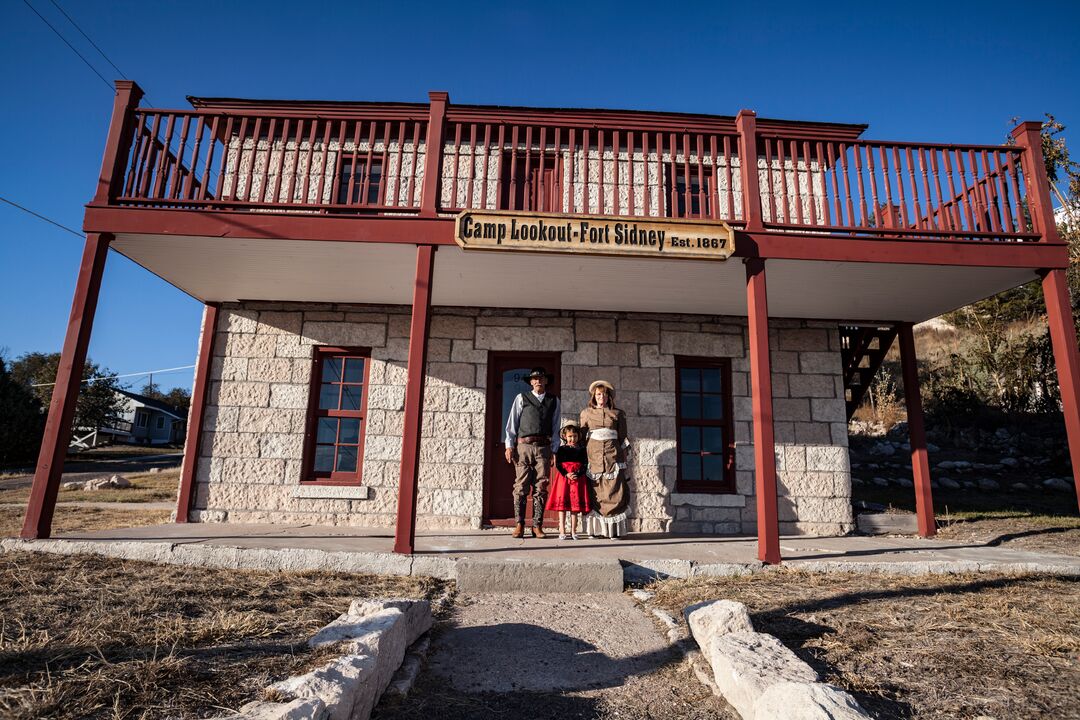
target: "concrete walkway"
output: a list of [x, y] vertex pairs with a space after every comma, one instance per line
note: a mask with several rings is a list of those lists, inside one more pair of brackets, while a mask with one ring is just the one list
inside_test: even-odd
[[384, 699], [373, 716], [380, 720], [401, 720], [432, 716], [447, 720], [482, 717], [555, 718], [563, 720], [619, 718], [623, 720], [709, 718], [713, 720], [737, 719], [737, 715], [698, 681], [677, 648], [671, 646], [656, 622], [626, 594], [582, 594], [564, 592], [537, 594], [495, 594], [459, 596], [448, 619], [435, 631], [426, 668], [405, 700]]
[[[481, 582], [515, 582], [513, 578], [532, 574], [524, 571], [529, 564], [557, 577], [561, 567], [572, 565], [579, 577], [597, 577], [595, 587], [583, 582], [576, 591], [610, 591], [611, 567], [620, 567], [625, 580], [631, 582], [661, 577], [738, 574], [763, 570], [756, 558], [756, 540], [749, 538], [633, 534], [624, 540], [513, 540], [507, 530], [425, 532], [417, 535], [414, 556], [394, 555], [391, 530], [296, 525], [168, 524], [135, 528], [75, 533], [44, 541], [2, 540], [0, 546], [7, 550], [31, 550], [61, 553], [90, 553], [160, 562], [257, 569], [324, 569], [399, 575], [421, 575], [452, 579], [481, 577]], [[815, 572], [845, 571], [908, 574], [939, 572], [1037, 572], [1080, 575], [1080, 558], [975, 544], [894, 537], [850, 537], [826, 538], [785, 537], [780, 542], [785, 566]], [[597, 572], [582, 575], [591, 565]], [[504, 576], [492, 579], [491, 572]]]

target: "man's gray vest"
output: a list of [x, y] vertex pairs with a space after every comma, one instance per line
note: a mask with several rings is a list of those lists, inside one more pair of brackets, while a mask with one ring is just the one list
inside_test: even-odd
[[521, 393], [523, 401], [523, 407], [518, 430], [518, 437], [541, 436], [553, 436], [555, 432], [555, 419], [554, 414], [556, 399], [551, 393], [546, 394], [542, 402], [531, 392]]

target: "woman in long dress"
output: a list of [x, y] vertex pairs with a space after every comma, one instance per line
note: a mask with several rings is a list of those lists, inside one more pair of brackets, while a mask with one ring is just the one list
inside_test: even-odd
[[594, 512], [590, 514], [593, 535], [615, 538], [625, 535], [627, 531], [627, 509], [629, 501], [626, 473], [626, 453], [628, 446], [625, 414], [615, 406], [615, 389], [609, 382], [599, 380], [590, 384], [588, 405], [580, 414], [580, 428], [587, 438], [588, 477], [595, 496]]

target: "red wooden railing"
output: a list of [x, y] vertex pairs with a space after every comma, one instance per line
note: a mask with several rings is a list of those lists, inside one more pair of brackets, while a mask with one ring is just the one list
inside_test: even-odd
[[957, 236], [969, 239], [1026, 241], [1038, 239], [1028, 219], [1022, 161], [1023, 150], [1015, 146], [962, 146], [935, 144], [870, 141], [849, 142], [795, 140], [776, 136], [759, 136], [759, 169], [764, 227], [777, 230], [801, 230], [811, 227], [816, 231], [847, 234], [928, 237]]
[[[308, 115], [276, 106], [259, 109], [132, 110], [124, 172], [109, 201], [120, 205], [361, 215], [454, 213], [466, 208], [634, 216], [723, 219], [735, 225], [775, 232], [1020, 242], [1038, 240], [1027, 206], [1025, 146], [970, 146], [857, 140], [850, 129], [845, 140], [827, 127], [761, 121], [740, 133], [732, 119], [677, 115], [453, 106], [443, 102], [426, 105], [365, 106], [360, 109]], [[759, 210], [742, 191], [745, 182], [760, 200], [759, 222], [747, 223], [748, 214]], [[742, 172], [741, 159], [753, 144], [757, 171]], [[443, 146], [433, 155], [428, 152], [428, 139]]]

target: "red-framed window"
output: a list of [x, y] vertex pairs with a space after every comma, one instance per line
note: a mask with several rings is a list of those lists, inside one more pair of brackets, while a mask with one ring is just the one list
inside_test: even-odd
[[676, 488], [677, 492], [703, 492], [730, 493], [735, 491], [734, 452], [730, 360], [676, 356], [675, 360], [676, 374], [676, 405], [678, 476]]
[[667, 216], [679, 218], [710, 218], [712, 211], [712, 170], [698, 163], [668, 162], [665, 169], [664, 188], [668, 198]]
[[317, 347], [314, 352], [305, 444], [304, 481], [332, 484], [358, 484], [361, 480], [364, 430], [370, 358], [370, 350], [366, 348]]

